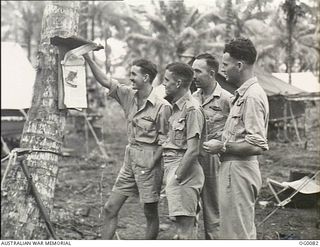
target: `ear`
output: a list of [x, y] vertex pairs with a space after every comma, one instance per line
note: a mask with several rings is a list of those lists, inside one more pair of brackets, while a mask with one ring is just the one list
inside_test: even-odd
[[237, 66], [240, 72], [242, 69], [243, 71], [244, 65], [243, 61], [238, 61], [237, 64]]
[[182, 80], [180, 79], [178, 79], [176, 83], [178, 89], [179, 88], [182, 86]]
[[150, 78], [149, 74], [145, 74], [143, 79], [145, 82], [149, 79], [147, 78]]
[[215, 71], [214, 70], [210, 70], [209, 73], [210, 76], [214, 78], [215, 76]]

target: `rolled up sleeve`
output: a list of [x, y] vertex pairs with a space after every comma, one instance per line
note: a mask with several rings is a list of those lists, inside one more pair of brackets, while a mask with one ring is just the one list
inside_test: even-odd
[[163, 105], [160, 110], [158, 119], [157, 123], [158, 135], [158, 144], [161, 145], [162, 145], [167, 138], [167, 135], [169, 131], [169, 119], [172, 113], [172, 109], [171, 105], [167, 104], [169, 105]]
[[243, 117], [244, 125], [246, 133], [245, 137], [245, 141], [253, 145], [260, 147], [264, 150], [269, 150], [267, 139], [267, 127], [266, 129], [268, 118], [268, 114], [266, 111], [262, 101], [261, 102], [258, 98], [248, 97], [246, 103], [244, 110]]
[[134, 91], [129, 87], [125, 85], [121, 84], [116, 80], [112, 79], [111, 81], [111, 85], [110, 89], [107, 93], [107, 96], [109, 96], [113, 98], [124, 108], [128, 108], [128, 107], [129, 101], [128, 103], [129, 98], [131, 98], [134, 93]]
[[199, 109], [195, 109], [188, 111], [187, 116], [187, 123], [186, 121], [187, 127], [187, 140], [192, 138], [196, 136], [197, 135], [199, 136], [199, 140], [202, 136], [202, 133], [204, 125], [204, 116], [201, 110]]

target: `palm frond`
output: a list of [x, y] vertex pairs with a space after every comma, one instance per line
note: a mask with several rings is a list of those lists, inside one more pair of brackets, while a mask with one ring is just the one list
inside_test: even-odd
[[198, 31], [198, 34], [199, 38], [200, 38], [208, 34], [212, 34], [217, 36], [218, 35], [224, 35], [226, 30], [226, 24], [222, 23], [224, 24], [220, 24], [216, 25], [215, 26], [204, 30]]
[[185, 26], [187, 27], [191, 25], [195, 20], [196, 16], [199, 14], [199, 10], [198, 9], [194, 9], [191, 13], [186, 19], [186, 23]]
[[137, 33], [133, 33], [128, 35], [125, 40], [126, 41], [135, 40], [133, 41], [138, 42], [146, 44], [151, 44], [155, 46], [160, 46], [164, 44], [163, 41], [156, 38], [150, 36], [144, 35]]
[[186, 27], [179, 35], [177, 40], [180, 41], [180, 40], [184, 40], [190, 38], [196, 38], [198, 35], [197, 31], [194, 28], [190, 27]]
[[222, 17], [215, 13], [211, 10], [212, 11], [209, 11], [203, 14], [196, 19], [190, 26], [195, 27], [201, 23], [201, 22], [205, 20], [209, 20], [217, 23], [221, 23], [223, 19]]
[[146, 17], [156, 29], [158, 32], [167, 33], [169, 32], [169, 30], [167, 25], [163, 20], [158, 17], [151, 15], [146, 15]]

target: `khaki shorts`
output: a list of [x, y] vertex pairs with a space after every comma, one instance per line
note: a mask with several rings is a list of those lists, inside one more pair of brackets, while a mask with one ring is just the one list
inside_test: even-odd
[[151, 203], [159, 201], [162, 182], [163, 174], [163, 168], [162, 161], [158, 164], [152, 169], [150, 169], [150, 162], [152, 161], [157, 148], [157, 146], [142, 146], [135, 146], [129, 145], [126, 147], [124, 163], [119, 173], [115, 183], [112, 190], [113, 191], [122, 195], [129, 196], [133, 196], [139, 195], [141, 203]]
[[169, 216], [196, 216], [199, 209], [199, 205], [200, 195], [204, 182], [204, 176], [203, 171], [198, 161], [190, 168], [190, 171], [186, 178], [185, 178], [179, 183], [175, 178], [175, 173], [181, 162], [183, 155], [183, 153], [178, 152], [169, 150], [171, 151], [165, 151], [163, 155], [164, 161], [165, 172], [166, 194], [168, 202]]

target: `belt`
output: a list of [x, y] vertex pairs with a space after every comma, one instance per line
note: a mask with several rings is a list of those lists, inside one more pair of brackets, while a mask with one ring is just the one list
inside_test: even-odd
[[181, 157], [185, 154], [186, 150], [182, 150], [168, 149], [164, 149], [163, 151], [163, 155], [161, 156], [166, 157], [172, 157], [176, 156]]
[[257, 155], [243, 156], [236, 155], [230, 154], [223, 154], [219, 157], [221, 162], [226, 161], [251, 161], [258, 160], [258, 159]]
[[134, 142], [136, 143], [130, 143], [129, 142], [128, 147], [137, 149], [141, 150], [145, 149], [149, 149], [154, 150], [158, 148], [160, 146], [156, 144], [140, 143]]

